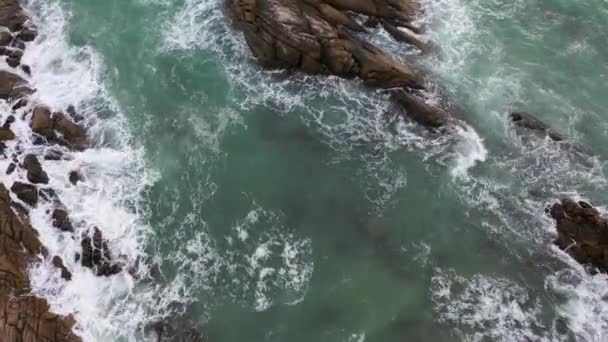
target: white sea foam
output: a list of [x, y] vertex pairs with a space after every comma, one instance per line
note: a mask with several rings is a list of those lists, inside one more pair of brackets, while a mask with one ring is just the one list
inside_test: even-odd
[[462, 137], [460, 141], [456, 145], [454, 153], [455, 153], [454, 164], [451, 170], [452, 176], [456, 177], [467, 178], [468, 176], [467, 171], [478, 163], [486, 161], [488, 153], [484, 145], [482, 140], [473, 129], [467, 126], [463, 128], [457, 126], [457, 134]]
[[432, 297], [434, 308], [440, 322], [454, 325], [459, 337], [466, 341], [550, 341], [549, 335], [540, 318], [542, 308], [538, 299], [533, 298], [527, 289], [510, 280], [481, 275], [475, 275], [468, 279], [458, 275], [454, 272], [438, 269], [432, 279]]
[[[178, 266], [181, 291], [189, 296], [198, 292], [212, 292], [217, 298], [229, 298], [233, 301], [258, 311], [263, 311], [275, 305], [292, 305], [302, 300], [306, 293], [314, 266], [312, 258], [312, 245], [310, 239], [299, 237], [282, 223], [282, 215], [263, 208], [253, 202], [251, 210], [241, 219], [234, 223], [233, 227], [227, 235], [223, 237], [227, 244], [215, 239], [209, 232], [208, 227], [199, 227], [194, 237], [189, 239], [185, 246], [171, 253], [168, 258]], [[213, 298], [208, 304], [213, 305]]]
[[[69, 233], [61, 233], [51, 225], [52, 204], [43, 202], [29, 212], [31, 221], [40, 234], [40, 239], [49, 251], [49, 259], [32, 266], [30, 273], [33, 292], [47, 299], [53, 311], [62, 314], [73, 314], [77, 321], [76, 331], [85, 341], [134, 340], [145, 324], [163, 313], [165, 306], [153, 304], [162, 304], [163, 296], [170, 294], [168, 289], [157, 289], [138, 286], [138, 278], [147, 276], [148, 271], [144, 261], [147, 256], [144, 249], [151, 232], [143, 222], [140, 206], [142, 191], [154, 182], [156, 175], [146, 167], [143, 151], [131, 143], [124, 117], [104, 86], [104, 64], [101, 56], [88, 46], [77, 47], [69, 44], [68, 31], [69, 14], [56, 2], [30, 0], [26, 5], [40, 33], [35, 42], [28, 43], [22, 62], [31, 66], [32, 76], [23, 75], [36, 90], [27, 107], [17, 111], [17, 121], [11, 126], [18, 136], [18, 141], [9, 143], [7, 153], [11, 154], [18, 149], [37, 155], [49, 177], [49, 186], [55, 190], [58, 197], [68, 210], [76, 231], [73, 236]], [[55, 111], [65, 111], [68, 105], [73, 105], [83, 117], [94, 146], [82, 152], [73, 152], [61, 147], [52, 147], [63, 151], [66, 158], [56, 161], [41, 158], [47, 148], [32, 144], [28, 118], [21, 115], [29, 112], [37, 104], [45, 104]], [[80, 237], [93, 227], [99, 227], [108, 242], [113, 255], [125, 265], [125, 271], [113, 277], [96, 277], [91, 270], [83, 267], [75, 260], [76, 253], [80, 253]], [[50, 257], [60, 255], [73, 276], [71, 282], [60, 279], [57, 269], [50, 264]], [[8, 188], [15, 180], [25, 180], [25, 171], [17, 169], [13, 174], [1, 176]], [[86, 179], [77, 185], [69, 183], [68, 172], [76, 170]], [[2, 104], [3, 119], [10, 111], [8, 105]], [[10, 159], [0, 162], [0, 167], [5, 169]], [[107, 117], [102, 120], [96, 115], [101, 112]]]

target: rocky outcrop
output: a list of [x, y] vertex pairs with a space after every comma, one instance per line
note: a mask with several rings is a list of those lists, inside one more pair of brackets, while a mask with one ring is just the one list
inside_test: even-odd
[[51, 110], [47, 107], [43, 106], [37, 106], [32, 113], [30, 126], [33, 132], [44, 138], [38, 142], [41, 144], [47, 143], [52, 144], [57, 144], [70, 147], [77, 150], [84, 150], [87, 146], [87, 134], [84, 128], [70, 119], [64, 114], [59, 112], [51, 114]]
[[[6, 150], [12, 151], [6, 173], [18, 178], [11, 184], [0, 184], [0, 285], [0, 340], [4, 342], [76, 342], [82, 340], [71, 331], [75, 324], [73, 317], [63, 317], [52, 313], [46, 300], [32, 295], [27, 272], [31, 264], [45, 260], [54, 266], [65, 281], [71, 281], [72, 275], [59, 255], [50, 256], [39, 239], [37, 231], [29, 224], [29, 212], [43, 203], [55, 208], [47, 212], [58, 234], [67, 234], [76, 239], [82, 239], [82, 260], [92, 268], [96, 274], [107, 276], [120, 272], [122, 268], [112, 260], [108, 244], [97, 227], [91, 237], [76, 236], [77, 228], [86, 226], [81, 222], [71, 222], [68, 212], [55, 191], [48, 186], [50, 180], [40, 160], [56, 160], [70, 158], [65, 156], [71, 150], [82, 150], [88, 147], [87, 130], [79, 123], [84, 120], [71, 105], [67, 110], [67, 115], [61, 112], [52, 112], [47, 106], [31, 104], [30, 95], [35, 92], [24, 78], [9, 70], [0, 70], [0, 100], [12, 105], [11, 113], [0, 113], [6, 119], [0, 128], [0, 158], [7, 158]], [[37, 30], [32, 26], [17, 0], [0, 0], [0, 27], [0, 51], [0, 55], [5, 56], [8, 67], [18, 68], [27, 75], [31, 73], [29, 66], [20, 63], [28, 42], [36, 40]], [[32, 137], [19, 136], [24, 131], [14, 131], [10, 128], [16, 120], [29, 121]], [[21, 144], [28, 139], [39, 145], [46, 145], [44, 149], [28, 149], [27, 154]], [[48, 145], [60, 145], [49, 149]], [[78, 173], [78, 181], [84, 180]]]
[[581, 201], [576, 201], [569, 199], [564, 199], [559, 202], [554, 204], [547, 210], [550, 215], [556, 222], [558, 237], [554, 243], [561, 249], [565, 251], [577, 261], [582, 264], [590, 267], [592, 274], [596, 270], [603, 272], [608, 272], [608, 217], [603, 216], [599, 211], [588, 203]]
[[33, 341], [80, 341], [80, 339], [71, 332], [74, 322], [71, 317], [62, 317], [49, 312], [50, 308], [45, 300], [29, 294], [29, 280], [26, 272], [29, 264], [37, 260], [37, 256], [47, 254], [38, 238], [37, 232], [21, 217], [14, 213], [9, 193], [4, 186], [0, 184], [0, 319], [0, 335], [3, 341], [10, 342]]
[[[410, 65], [397, 59], [369, 43], [363, 38], [368, 31], [366, 27], [382, 24], [386, 31], [396, 39], [424, 52], [433, 51], [432, 46], [415, 35], [422, 30], [413, 24], [413, 20], [421, 10], [417, 0], [227, 0], [238, 28], [243, 32], [245, 39], [253, 54], [261, 65], [268, 68], [296, 69], [309, 74], [329, 74], [347, 78], [359, 78], [372, 87], [391, 89], [396, 88], [402, 89], [395, 94], [397, 101], [413, 119], [426, 126], [437, 127], [447, 124], [450, 116], [446, 111], [428, 104], [411, 89], [424, 89], [423, 81]], [[368, 21], [362, 24], [358, 23], [353, 15], [368, 16]]]

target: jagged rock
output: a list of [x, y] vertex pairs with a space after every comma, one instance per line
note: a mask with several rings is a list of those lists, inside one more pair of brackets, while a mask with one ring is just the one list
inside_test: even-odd
[[34, 183], [38, 183], [47, 184], [49, 179], [45, 171], [43, 170], [41, 165], [36, 156], [32, 154], [28, 154], [24, 159], [23, 168], [27, 170], [27, 177], [30, 182]]
[[52, 222], [53, 226], [65, 232], [73, 232], [74, 230], [73, 226], [69, 218], [67, 211], [62, 209], [55, 209], [52, 214]]
[[50, 312], [50, 307], [45, 300], [28, 294], [30, 288], [27, 271], [30, 263], [45, 252], [34, 229], [11, 209], [12, 205], [9, 194], [5, 187], [0, 184], [0, 238], [0, 339], [5, 342], [81, 342], [80, 338], [74, 335], [71, 330], [75, 323], [72, 317], [61, 317]]
[[536, 118], [532, 115], [528, 113], [524, 112], [514, 112], [509, 115], [511, 120], [516, 126], [528, 129], [549, 137], [550, 138], [555, 141], [561, 141], [565, 140], [564, 136], [552, 129], [547, 125], [540, 120]]
[[596, 209], [588, 203], [581, 201], [577, 202], [570, 199], [562, 199], [559, 203], [555, 203], [548, 209], [548, 213], [555, 220], [558, 233], [558, 237], [555, 242], [558, 247], [566, 252], [581, 264], [593, 267], [602, 272], [608, 272], [608, 218], [604, 216]]
[[34, 91], [28, 87], [27, 82], [20, 77], [16, 75], [6, 71], [0, 69], [0, 99], [17, 99], [29, 95]]
[[6, 141], [15, 139], [15, 134], [9, 129], [11, 128], [0, 127], [0, 141]]
[[63, 263], [63, 260], [58, 256], [54, 256], [52, 260], [52, 264], [57, 268], [61, 269], [61, 277], [66, 280], [69, 281], [72, 279], [72, 275]]
[[38, 201], [38, 191], [36, 186], [19, 182], [14, 182], [12, 188], [11, 186], [11, 191], [22, 201], [26, 203], [31, 206], [35, 206]]
[[98, 276], [109, 276], [117, 274], [122, 271], [122, 267], [118, 264], [112, 262], [112, 257], [107, 242], [103, 238], [101, 231], [95, 226], [92, 236], [88, 235], [83, 238], [81, 242], [82, 251], [81, 260], [81, 264], [85, 267], [93, 269]]
[[[310, 74], [330, 74], [346, 78], [360, 78], [369, 86], [388, 89], [399, 88], [403, 90], [424, 89], [422, 81], [409, 65], [396, 59], [368, 42], [361, 36], [354, 35], [352, 31], [367, 32], [365, 26], [373, 27], [381, 23], [387, 31], [397, 40], [418, 48], [425, 53], [432, 51], [435, 47], [413, 35], [422, 31], [411, 22], [421, 9], [417, 0], [228, 0], [230, 9], [251, 51], [261, 65], [265, 67], [300, 71]], [[405, 106], [408, 112], [420, 123], [434, 127], [438, 127], [448, 123], [449, 113], [440, 108], [435, 108], [411, 93], [403, 93], [396, 96], [397, 102]], [[369, 18], [363, 27], [352, 18], [353, 14], [367, 15]], [[400, 29], [405, 28], [413, 33]]]
[[[313, 74], [328, 72], [343, 77], [359, 77], [371, 85], [388, 88], [402, 86], [419, 87], [419, 80], [411, 68], [405, 64], [397, 61], [378, 49], [356, 38], [339, 27], [343, 26], [360, 31], [366, 30], [349, 17], [348, 11], [379, 16], [389, 16], [387, 1], [378, 0], [373, 4], [368, 1], [351, 1], [347, 0], [315, 1], [291, 0], [287, 1], [269, 0], [230, 0], [230, 7], [254, 55], [263, 66], [275, 68], [298, 69]], [[404, 12], [394, 11], [407, 16]]]

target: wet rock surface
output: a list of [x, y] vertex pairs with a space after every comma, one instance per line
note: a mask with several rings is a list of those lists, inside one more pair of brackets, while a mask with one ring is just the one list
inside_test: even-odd
[[[400, 88], [394, 97], [412, 118], [421, 124], [435, 128], [447, 124], [450, 115], [444, 110], [425, 103], [412, 89], [424, 89], [424, 81], [412, 67], [374, 46], [366, 40], [367, 28], [382, 25], [387, 32], [397, 40], [425, 53], [432, 52], [433, 46], [415, 35], [421, 31], [413, 22], [422, 10], [417, 0], [227, 0], [237, 27], [243, 33], [248, 46], [260, 65], [270, 68], [299, 70], [308, 74], [323, 74], [362, 79], [369, 86], [388, 89]], [[354, 16], [365, 16], [369, 19], [363, 23], [357, 22]]]
[[[54, 189], [48, 186], [50, 179], [44, 168], [44, 161], [66, 159], [70, 150], [82, 150], [89, 147], [86, 128], [76, 122], [84, 121], [70, 105], [67, 115], [61, 112], [54, 112], [43, 104], [32, 103], [30, 95], [36, 92], [25, 79], [18, 75], [19, 71], [12, 72], [9, 68], [20, 68], [22, 73], [31, 74], [30, 67], [21, 63], [27, 43], [36, 39], [38, 32], [20, 6], [18, 0], [0, 0], [0, 54], [5, 56], [9, 70], [0, 70], [0, 100], [12, 106], [11, 113], [1, 113], [5, 120], [0, 129], [0, 142], [4, 159], [10, 158], [7, 164], [6, 174], [17, 180], [0, 183], [0, 268], [0, 340], [4, 342], [76, 342], [82, 340], [72, 331], [76, 321], [70, 316], [64, 317], [52, 313], [46, 300], [31, 295], [28, 269], [32, 263], [46, 262], [56, 268], [59, 276], [65, 281], [72, 281], [72, 274], [60, 256], [51, 256], [39, 240], [38, 233], [29, 222], [30, 211], [42, 204], [54, 207], [46, 212], [58, 234], [64, 234], [74, 239], [78, 227], [86, 227], [86, 223], [71, 221], [69, 212], [62, 203]], [[121, 272], [122, 268], [112, 261], [107, 241], [103, 239], [100, 230], [96, 228], [91, 237], [82, 237], [83, 259], [90, 263], [96, 274], [108, 276]], [[13, 130], [18, 119], [30, 124], [32, 137], [22, 137], [23, 131]], [[30, 138], [38, 146], [33, 149], [23, 149], [22, 141]], [[49, 145], [61, 145], [50, 149]]]
[[108, 246], [108, 242], [104, 239], [100, 230], [96, 226], [91, 233], [83, 238], [81, 242], [82, 251], [81, 258], [81, 262], [83, 266], [93, 269], [98, 276], [109, 276], [117, 274], [122, 271], [122, 266], [112, 261], [112, 256]]
[[589, 267], [589, 271], [592, 273], [599, 271], [604, 273], [608, 272], [608, 217], [602, 214], [589, 203], [582, 201], [575, 201], [571, 199], [562, 199], [561, 201], [552, 205], [547, 211], [550, 216], [556, 221], [556, 226], [559, 237], [554, 241], [558, 247], [566, 252], [573, 258], [580, 263]]
[[71, 330], [74, 324], [73, 318], [63, 317], [51, 313], [46, 300], [29, 295], [29, 282], [27, 274], [27, 268], [30, 263], [37, 261], [38, 256], [46, 253], [38, 238], [37, 232], [21, 217], [13, 211], [10, 196], [6, 188], [0, 184], [0, 232], [1, 236], [0, 243], [0, 334], [2, 341], [11, 342], [34, 341], [81, 341]]

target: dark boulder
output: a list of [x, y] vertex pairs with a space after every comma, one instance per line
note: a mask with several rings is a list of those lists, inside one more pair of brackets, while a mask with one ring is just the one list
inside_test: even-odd
[[73, 226], [69, 218], [67, 211], [62, 209], [55, 209], [52, 214], [52, 222], [53, 226], [65, 232], [73, 232], [74, 230]]
[[20, 60], [15, 58], [9, 57], [6, 58], [6, 62], [10, 67], [15, 68], [17, 68], [20, 64]]
[[18, 99], [31, 94], [33, 91], [28, 85], [26, 81], [17, 75], [0, 69], [0, 99], [10, 100], [11, 99]]
[[46, 137], [48, 137], [52, 131], [53, 124], [51, 118], [51, 112], [49, 108], [44, 106], [36, 106], [33, 111], [32, 117], [30, 125], [31, 128], [34, 132]]
[[38, 189], [34, 185], [18, 182], [14, 182], [10, 190], [22, 201], [27, 204], [31, 206], [35, 206], [38, 201]]
[[31, 76], [31, 67], [28, 65], [21, 65], [21, 68], [24, 73], [30, 76]]
[[43, 170], [41, 165], [39, 161], [36, 156], [32, 154], [29, 154], [25, 156], [22, 167], [27, 171], [27, 176], [28, 180], [32, 183], [38, 183], [47, 184], [49, 180], [48, 176], [44, 170]]
[[83, 178], [79, 172], [77, 171], [70, 171], [68, 177], [69, 177], [69, 181], [74, 185], [76, 185], [78, 182], [83, 180]]
[[561, 249], [565, 251], [577, 261], [582, 264], [598, 270], [602, 272], [608, 272], [608, 218], [604, 216], [596, 209], [588, 203], [581, 201], [577, 202], [570, 199], [564, 199], [559, 202], [554, 204], [547, 210], [549, 215], [555, 220], [558, 234], [555, 244]]
[[7, 166], [6, 174], [9, 175], [13, 173], [16, 167], [16, 164], [14, 163], [10, 163], [8, 167]]

